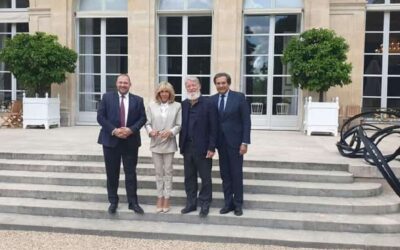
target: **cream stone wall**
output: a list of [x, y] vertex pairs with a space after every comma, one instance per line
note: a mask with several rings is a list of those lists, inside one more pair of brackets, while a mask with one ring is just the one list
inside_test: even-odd
[[339, 87], [332, 88], [327, 94], [327, 98], [338, 96], [340, 105], [344, 110], [347, 105], [357, 105], [361, 106], [362, 102], [363, 78], [363, 64], [365, 21], [366, 1], [362, 0], [331, 0], [330, 9], [330, 28], [334, 30], [339, 35], [345, 38], [348, 43], [350, 48], [348, 54], [348, 61], [352, 63], [353, 67], [351, 77], [352, 83], [341, 88]]
[[131, 77], [132, 85], [131, 92], [144, 97], [146, 103], [148, 103], [153, 97], [154, 90], [157, 82], [157, 67], [156, 46], [157, 42], [156, 31], [156, 1], [130, 0], [128, 2], [129, 15], [128, 18], [128, 55], [128, 72]]
[[[365, 12], [366, 0], [305, 0], [304, 4], [304, 30], [321, 27], [333, 29], [339, 35], [345, 38], [350, 47], [348, 54], [348, 61], [352, 63], [353, 67], [351, 77], [352, 83], [343, 87], [339, 87], [331, 88], [325, 95], [325, 100], [330, 100], [338, 95], [340, 105], [344, 110], [347, 105], [361, 105], [362, 99], [362, 86], [363, 64], [364, 39], [365, 25]], [[318, 100], [318, 94], [303, 91], [303, 96], [312, 96], [314, 100]]]
[[[61, 44], [71, 48], [75, 48], [73, 35], [74, 27], [73, 11], [74, 1], [70, 0], [59, 0], [55, 1], [49, 0], [30, 0], [29, 17], [29, 29], [31, 34], [37, 31], [41, 31], [52, 34], [57, 35], [58, 40]], [[61, 107], [61, 122], [63, 126], [70, 126], [75, 124], [76, 92], [75, 84], [76, 82], [74, 74], [69, 74], [67, 80], [62, 85], [53, 84], [51, 93], [53, 97], [60, 95]]]
[[[329, 27], [345, 38], [350, 45], [349, 60], [353, 65], [352, 78], [353, 83], [343, 88], [334, 88], [327, 92], [327, 99], [339, 95], [341, 106], [352, 105], [361, 105], [362, 93], [362, 81], [365, 15], [365, 0], [304, 0], [304, 8], [303, 31], [315, 27]], [[131, 92], [144, 97], [146, 103], [152, 99], [155, 87], [157, 83], [157, 19], [156, 0], [128, 0], [128, 72], [132, 79], [132, 85]], [[243, 12], [243, 0], [214, 0], [211, 75], [223, 71], [232, 75], [232, 88], [240, 91], [241, 77], [242, 32]], [[77, 0], [30, 0], [29, 23], [30, 32], [43, 31], [57, 35], [61, 43], [71, 48], [76, 48], [75, 41], [75, 20], [74, 13], [76, 6]], [[68, 126], [75, 125], [78, 101], [77, 99], [76, 78], [75, 74], [70, 74], [66, 82], [61, 85], [52, 85], [52, 96], [60, 94], [63, 124]], [[215, 88], [211, 86], [211, 93], [215, 93]], [[303, 92], [303, 97], [311, 94]], [[316, 99], [318, 95], [311, 93]]]
[[330, 12], [329, 3], [330, 5], [330, 0], [304, 0], [304, 30], [306, 30], [314, 28], [328, 28], [330, 24], [329, 14]]
[[[213, 38], [212, 42], [213, 46], [212, 55], [213, 63], [211, 72], [213, 77], [214, 74], [220, 72], [226, 72], [230, 74], [232, 78], [232, 89], [236, 90], [240, 90], [241, 63], [242, 25], [243, 14], [242, 13], [243, 0], [214, 0], [213, 31]], [[211, 93], [215, 93], [216, 91], [213, 85], [211, 87]]]

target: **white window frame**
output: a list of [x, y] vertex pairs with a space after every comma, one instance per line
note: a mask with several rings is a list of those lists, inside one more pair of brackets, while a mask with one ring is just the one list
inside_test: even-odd
[[[284, 77], [290, 75], [274, 75], [274, 59], [276, 54], [274, 50], [276, 33], [275, 32], [275, 17], [282, 15], [300, 15], [300, 28], [299, 33], [285, 33], [285, 35], [298, 35], [302, 32], [304, 19], [303, 10], [299, 8], [291, 8], [289, 9], [244, 9], [243, 14], [243, 21], [245, 16], [254, 16], [261, 15], [270, 17], [268, 39], [268, 71], [267, 75], [263, 74], [258, 76], [267, 76], [267, 93], [264, 95], [267, 100], [266, 114], [260, 115], [251, 115], [253, 129], [274, 129], [297, 130], [300, 128], [301, 118], [301, 107], [302, 99], [301, 101], [302, 92], [299, 88], [297, 91], [297, 115], [273, 115], [273, 83], [274, 77]], [[242, 52], [241, 59], [242, 57], [241, 70], [241, 90], [245, 95], [247, 97], [258, 96], [260, 95], [246, 95], [246, 78], [253, 75], [246, 75], [245, 60], [245, 36], [244, 25], [242, 25]], [[277, 36], [282, 36], [279, 32]], [[285, 95], [276, 95], [279, 97]]]
[[[19, 91], [17, 88], [17, 80], [13, 74], [9, 71], [0, 71], [0, 73], [10, 73], [11, 75], [11, 90], [0, 90], [1, 93], [11, 92], [11, 101], [17, 100], [17, 94], [18, 92], [22, 93], [25, 91], [21, 89]], [[19, 23], [6, 23], [11, 25], [11, 33], [7, 32], [0, 32], [1, 34], [10, 35], [11, 35], [11, 38], [15, 36], [17, 34], [23, 33], [25, 32], [19, 32], [17, 33], [17, 24]]]
[[[80, 111], [80, 96], [83, 94], [98, 95], [103, 96], [101, 95], [107, 91], [107, 76], [118, 75], [120, 73], [107, 73], [106, 64], [107, 56], [125, 56], [128, 58], [129, 54], [107, 54], [106, 47], [106, 37], [127, 37], [128, 40], [128, 33], [125, 35], [106, 34], [106, 25], [107, 19], [116, 18], [121, 18], [120, 16], [104, 17], [86, 17], [76, 18], [76, 29], [77, 33], [76, 40], [76, 47], [78, 54], [78, 58], [76, 70], [76, 80], [77, 84], [76, 97], [77, 103], [76, 108], [76, 112], [78, 115], [77, 124], [93, 124], [96, 120], [96, 112], [92, 111]], [[80, 63], [79, 56], [93, 56], [98, 57], [100, 55], [100, 73], [88, 73], [80, 72]], [[94, 54], [80, 53], [80, 44], [79, 39], [82, 37], [96, 37], [100, 38], [100, 54]], [[88, 92], [80, 90], [80, 76], [87, 74], [86, 75], [100, 76], [101, 85], [100, 88], [100, 92]], [[79, 25], [81, 19], [87, 19], [100, 19], [100, 34], [92, 35], [84, 35], [80, 34]]]
[[[394, 11], [399, 12], [400, 10], [400, 4], [390, 4], [390, 0], [385, 0], [385, 4], [367, 4], [367, 12], [371, 12], [375, 11], [384, 13], [383, 30], [378, 32], [383, 32], [383, 42], [382, 63], [382, 74], [363, 74], [363, 89], [364, 87], [364, 77], [377, 77], [381, 78], [381, 93], [380, 97], [376, 96], [366, 96], [362, 95], [362, 99], [366, 98], [373, 99], [380, 99], [380, 108], [387, 108], [387, 104], [388, 98], [393, 99], [400, 99], [400, 97], [388, 97], [388, 77], [399, 77], [400, 81], [400, 75], [388, 75], [389, 65], [389, 55], [400, 55], [400, 53], [389, 53], [389, 37], [390, 33], [400, 33], [400, 31], [390, 32], [390, 12]], [[378, 31], [365, 31], [366, 35], [368, 33], [372, 34]], [[374, 55], [375, 53], [364, 53], [364, 57], [366, 55]]]
[[[185, 11], [185, 14], [180, 13], [179, 15], [174, 11], [163, 12], [158, 14], [157, 37], [157, 78], [159, 82], [161, 77], [181, 77], [181, 94], [176, 93], [176, 96], [181, 97], [182, 102], [187, 96], [185, 85], [185, 78], [188, 74], [187, 70], [188, 68], [188, 57], [210, 57], [210, 75], [203, 75], [191, 74], [191, 76], [202, 77], [209, 77], [210, 79], [209, 85], [210, 93], [204, 95], [210, 95], [212, 91], [211, 92], [212, 83], [212, 65], [213, 57], [212, 48], [213, 38], [212, 40], [213, 32], [213, 24], [212, 26], [211, 35], [188, 35], [188, 21], [190, 17], [197, 16], [209, 16], [212, 20], [213, 16], [211, 15], [212, 11], [200, 11], [191, 12]], [[159, 61], [161, 55], [167, 57], [169, 56], [173, 57], [175, 55], [160, 54], [159, 47], [161, 37], [175, 37], [173, 36], [182, 38], [182, 51], [181, 55], [176, 55], [177, 57], [181, 57], [182, 63], [182, 74], [160, 74], [160, 67], [159, 69], [160, 61]], [[210, 37], [211, 41], [211, 49], [209, 55], [188, 55], [188, 37]], [[162, 35], [160, 34], [159, 23], [160, 17], [182, 17], [182, 35], [170, 35], [166, 34]], [[202, 86], [206, 83], [201, 82]]]

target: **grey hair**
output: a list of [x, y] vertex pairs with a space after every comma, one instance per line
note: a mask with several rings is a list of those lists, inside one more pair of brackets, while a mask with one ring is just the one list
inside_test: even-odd
[[192, 81], [196, 83], [200, 86], [201, 86], [200, 80], [196, 77], [194, 76], [186, 76], [185, 81], [185, 85], [186, 85], [188, 81]]

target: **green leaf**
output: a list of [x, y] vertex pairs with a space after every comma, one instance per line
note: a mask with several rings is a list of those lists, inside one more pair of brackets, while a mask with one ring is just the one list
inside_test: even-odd
[[76, 52], [62, 45], [57, 41], [57, 37], [43, 32], [37, 32], [34, 34], [18, 34], [11, 39], [6, 40], [5, 46], [0, 52], [0, 61], [4, 62], [17, 79], [21, 83], [26, 90], [28, 95], [33, 95], [37, 92], [40, 96], [44, 96], [45, 92], [50, 92], [51, 83], [56, 83], [60, 84], [66, 80], [66, 73], [73, 73], [76, 67], [77, 56]]
[[346, 54], [349, 48], [344, 38], [336, 35], [334, 31], [322, 28], [318, 29], [313, 28], [304, 32], [298, 37], [295, 37], [290, 40], [287, 46], [284, 50], [282, 60], [283, 63], [289, 65], [288, 69], [291, 76], [293, 85], [302, 89], [319, 92], [326, 92], [330, 88], [336, 86], [342, 86], [351, 83], [351, 75], [352, 65], [346, 62], [347, 58]]

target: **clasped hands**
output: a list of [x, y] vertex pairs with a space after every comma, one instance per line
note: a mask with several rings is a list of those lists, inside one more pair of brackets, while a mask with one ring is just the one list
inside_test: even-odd
[[168, 138], [172, 136], [172, 132], [169, 130], [162, 130], [158, 131], [156, 130], [152, 130], [149, 134], [150, 137], [158, 137], [162, 139], [164, 139]]
[[132, 131], [130, 128], [126, 127], [119, 127], [121, 128], [117, 128], [113, 131], [113, 135], [117, 137], [123, 139], [125, 139], [134, 133]]

